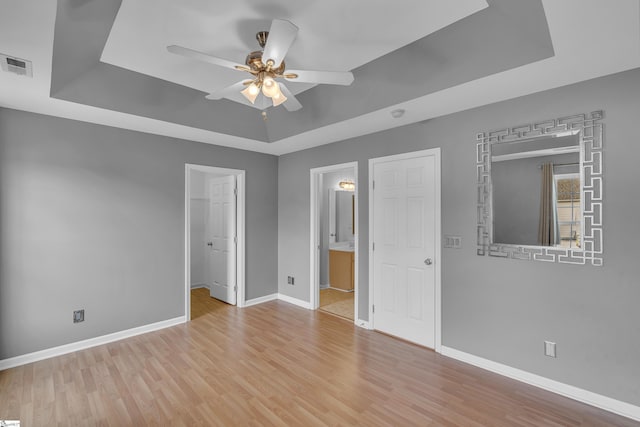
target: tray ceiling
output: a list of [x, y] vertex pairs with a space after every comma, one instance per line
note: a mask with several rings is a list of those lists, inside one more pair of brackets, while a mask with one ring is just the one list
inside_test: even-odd
[[[617, 0], [615, 7], [596, 0], [519, 0], [394, 2], [392, 7], [384, 1], [267, 1], [249, 0], [212, 2], [203, 0], [59, 0], [57, 4], [35, 0], [9, 0], [0, 16], [0, 52], [34, 61], [34, 79], [0, 74], [0, 106], [15, 108], [181, 138], [275, 154], [280, 154], [341, 140], [640, 66], [640, 7], [637, 0]], [[234, 71], [194, 62], [166, 53], [167, 44], [178, 44], [241, 62], [248, 51], [256, 49], [255, 32], [264, 29], [273, 18], [289, 19], [301, 28], [287, 60], [289, 66], [303, 69], [352, 70], [356, 81], [348, 87], [300, 85], [294, 89], [304, 108], [291, 114], [282, 108], [269, 108], [266, 122], [258, 110], [228, 100], [206, 101], [206, 92], [240, 80]], [[398, 107], [408, 111], [401, 119], [393, 119], [388, 113]]]

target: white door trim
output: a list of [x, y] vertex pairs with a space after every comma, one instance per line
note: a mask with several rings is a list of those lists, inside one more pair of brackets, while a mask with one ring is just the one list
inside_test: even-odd
[[427, 156], [433, 156], [435, 160], [435, 174], [436, 178], [435, 189], [435, 198], [436, 202], [435, 213], [435, 254], [434, 258], [435, 276], [435, 351], [439, 353], [442, 351], [441, 322], [441, 274], [442, 268], [441, 245], [442, 240], [441, 235], [441, 160], [440, 147], [436, 148], [393, 155], [384, 157], [369, 159], [368, 169], [369, 173], [369, 246], [368, 250], [369, 270], [369, 328], [375, 329], [374, 315], [373, 310], [374, 293], [373, 279], [374, 275], [372, 238], [374, 233], [374, 224], [373, 220], [374, 208], [374, 192], [373, 187], [374, 177], [372, 172], [375, 164], [392, 161], [408, 159]]
[[184, 253], [185, 307], [185, 321], [191, 321], [190, 308], [191, 304], [190, 291], [191, 274], [190, 269], [190, 197], [191, 187], [190, 172], [193, 170], [221, 175], [232, 175], [236, 176], [237, 195], [236, 228], [237, 232], [236, 259], [237, 306], [238, 307], [244, 307], [246, 291], [245, 286], [245, 184], [245, 179], [246, 171], [242, 170], [192, 164], [185, 163], [185, 199], [184, 204], [185, 208], [184, 235], [185, 248]]
[[322, 174], [336, 171], [347, 168], [353, 168], [354, 172], [355, 192], [354, 190], [355, 204], [354, 213], [356, 233], [354, 243], [355, 258], [354, 263], [354, 323], [358, 325], [363, 324], [359, 320], [358, 304], [359, 292], [358, 268], [359, 264], [359, 223], [358, 214], [359, 210], [358, 193], [358, 161], [351, 162], [310, 169], [310, 281], [310, 308], [314, 310], [318, 309], [319, 303], [318, 297], [319, 293], [319, 252], [317, 249], [320, 243], [319, 222], [320, 219], [317, 211], [319, 204], [320, 191], [319, 186], [319, 178]]

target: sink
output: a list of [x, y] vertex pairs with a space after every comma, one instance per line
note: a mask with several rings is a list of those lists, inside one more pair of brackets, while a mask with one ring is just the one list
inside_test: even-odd
[[330, 250], [336, 250], [340, 251], [353, 252], [354, 250], [354, 242], [338, 242], [336, 243], [331, 243], [329, 247]]

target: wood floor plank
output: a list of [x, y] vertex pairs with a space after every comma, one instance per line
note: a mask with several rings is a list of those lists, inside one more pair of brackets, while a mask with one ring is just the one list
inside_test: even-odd
[[0, 419], [21, 419], [23, 426], [75, 425], [88, 426], [322, 426], [327, 425], [402, 426], [640, 426], [636, 422], [471, 366], [385, 335], [361, 329], [334, 316], [302, 309], [280, 301], [274, 301], [243, 309], [238, 309], [210, 298], [206, 289], [192, 290], [192, 322], [178, 326], [0, 372]]

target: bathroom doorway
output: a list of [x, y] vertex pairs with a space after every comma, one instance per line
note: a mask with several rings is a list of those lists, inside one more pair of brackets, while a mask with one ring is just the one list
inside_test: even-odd
[[357, 311], [358, 282], [357, 277], [358, 256], [357, 193], [357, 162], [312, 169], [311, 173], [311, 287], [310, 291], [312, 308], [355, 322], [358, 318]]

